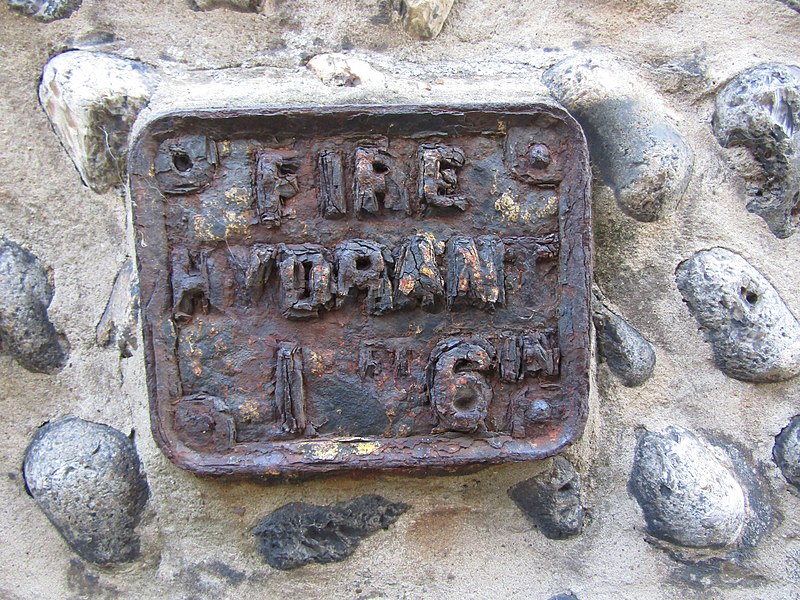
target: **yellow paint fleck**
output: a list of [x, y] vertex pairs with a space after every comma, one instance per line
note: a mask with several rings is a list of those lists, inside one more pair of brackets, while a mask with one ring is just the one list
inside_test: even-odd
[[311, 372], [313, 374], [318, 376], [321, 375], [325, 372], [323, 360], [321, 356], [317, 353], [313, 351], [304, 352], [304, 357]]
[[232, 146], [231, 140], [222, 140], [218, 145], [219, 154], [230, 155], [231, 150]]
[[243, 421], [248, 422], [257, 420], [260, 417], [259, 404], [252, 400], [248, 400], [239, 407], [239, 412], [241, 417]]
[[499, 212], [503, 220], [510, 223], [516, 223], [520, 221], [522, 216], [519, 201], [510, 188], [508, 188], [495, 202], [495, 210]]
[[504, 120], [500, 119], [499, 121], [498, 119], [498, 133], [504, 136], [507, 132], [507, 128], [506, 124]]
[[400, 279], [399, 285], [399, 289], [403, 294], [408, 295], [414, 290], [415, 286], [415, 278], [408, 276]]
[[556, 215], [558, 211], [558, 196], [554, 195], [549, 197], [545, 206], [536, 211], [536, 217], [540, 219], [547, 217]]
[[312, 460], [319, 460], [323, 461], [328, 460], [334, 460], [339, 456], [340, 448], [340, 444], [335, 442], [322, 441], [318, 442], [308, 442], [298, 445], [306, 457]]
[[428, 266], [423, 266], [420, 271], [422, 275], [433, 278], [436, 275], [434, 271]]
[[353, 445], [354, 450], [356, 455], [368, 455], [373, 453], [377, 451], [381, 448], [381, 444], [376, 441], [371, 442], [358, 442]]

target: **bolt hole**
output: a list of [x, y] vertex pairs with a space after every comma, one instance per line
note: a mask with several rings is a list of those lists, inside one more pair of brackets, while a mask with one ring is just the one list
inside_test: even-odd
[[357, 270], [363, 271], [367, 270], [371, 267], [372, 263], [369, 257], [357, 257], [355, 265]]
[[759, 298], [758, 294], [742, 286], [740, 292], [745, 301], [750, 305], [754, 305], [758, 302]]
[[172, 156], [172, 160], [174, 168], [179, 172], [184, 173], [189, 171], [193, 168], [193, 163], [191, 159], [185, 152], [179, 151], [175, 151]]
[[389, 171], [389, 170], [388, 166], [382, 163], [378, 162], [373, 162], [373, 168], [374, 172], [379, 173], [385, 173]]
[[467, 412], [472, 410], [478, 405], [478, 397], [472, 390], [466, 390], [457, 395], [453, 402], [453, 406], [460, 412]]

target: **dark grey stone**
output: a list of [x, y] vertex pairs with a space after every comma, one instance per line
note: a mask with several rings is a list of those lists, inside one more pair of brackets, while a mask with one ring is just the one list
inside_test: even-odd
[[33, 254], [10, 240], [0, 237], [0, 350], [11, 356], [24, 368], [32, 372], [49, 373], [65, 365], [67, 355], [66, 340], [59, 335], [49, 319], [47, 310], [54, 293], [50, 274]]
[[584, 526], [585, 511], [580, 498], [581, 484], [580, 475], [566, 458], [558, 456], [553, 459], [551, 469], [537, 476], [519, 483], [508, 490], [509, 495], [545, 536], [550, 539], [565, 539], [580, 534]]
[[775, 439], [775, 443], [773, 449], [773, 458], [788, 482], [800, 489], [800, 414], [791, 419], [789, 423], [780, 433]]
[[746, 516], [746, 493], [734, 474], [729, 458], [718, 449], [705, 445], [689, 431], [678, 427], [668, 427], [664, 434], [645, 430], [640, 431], [628, 488], [641, 506], [649, 533], [655, 537], [672, 543], [694, 548], [732, 547], [737, 544], [745, 526]]
[[636, 91], [643, 86], [631, 76], [627, 76], [619, 64], [579, 55], [559, 62], [544, 73], [543, 81], [555, 98], [565, 106], [580, 123], [586, 135], [591, 157], [606, 184], [613, 189], [617, 203], [625, 214], [639, 221], [649, 222], [665, 218], [674, 213], [688, 185], [693, 165], [693, 154], [683, 136], [668, 118], [664, 109]]
[[252, 531], [258, 542], [258, 549], [270, 566], [277, 569], [288, 570], [314, 562], [321, 563], [337, 562], [345, 559], [355, 551], [361, 539], [380, 529], [387, 529], [409, 508], [408, 504], [391, 502], [378, 495], [365, 495], [349, 501], [327, 506], [321, 506], [299, 502], [287, 504], [264, 517]]
[[740, 74], [727, 84], [717, 95], [713, 126], [716, 137], [723, 147], [745, 146], [762, 167], [762, 178], [749, 182], [747, 209], [763, 218], [777, 238], [786, 238], [794, 233], [800, 223], [800, 67], [781, 64], [762, 64]]
[[192, 10], [199, 11], [208, 11], [222, 8], [238, 12], [249, 12], [258, 13], [265, 0], [189, 0], [189, 5]]
[[717, 367], [730, 377], [751, 382], [772, 382], [788, 380], [800, 373], [800, 325], [775, 289], [764, 276], [738, 254], [723, 248], [713, 248], [698, 252], [678, 266], [676, 270], [677, 285], [685, 301], [712, 347]]
[[8, 6], [17, 11], [38, 21], [44, 22], [48, 22], [69, 17], [81, 6], [83, 0], [7, 0]]
[[652, 375], [656, 362], [656, 355], [653, 347], [647, 339], [638, 331], [621, 317], [610, 310], [597, 295], [593, 295], [593, 319], [596, 330], [600, 354], [611, 370], [621, 381], [625, 386], [634, 387], [644, 384]]
[[139, 302], [139, 290], [138, 281], [133, 260], [127, 259], [115, 279], [110, 297], [103, 315], [96, 328], [96, 340], [99, 345], [105, 347], [116, 345], [122, 357], [129, 358], [137, 347], [136, 329], [138, 324]]
[[574, 593], [570, 591], [566, 591], [555, 595], [549, 598], [549, 600], [578, 600], [578, 597]]
[[47, 424], [36, 432], [26, 452], [23, 469], [26, 486], [36, 502], [72, 549], [85, 560], [100, 564], [131, 561], [139, 555], [139, 538], [135, 531], [148, 498], [149, 490], [138, 455], [131, 440], [119, 431], [107, 425], [89, 422], [76, 417], [67, 417]]

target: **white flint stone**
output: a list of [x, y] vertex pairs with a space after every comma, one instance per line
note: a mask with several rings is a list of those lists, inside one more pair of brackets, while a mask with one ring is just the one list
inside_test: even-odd
[[405, 30], [409, 35], [421, 39], [430, 39], [436, 37], [440, 32], [453, 6], [454, 0], [403, 0], [401, 6], [401, 12], [403, 16], [403, 25]]
[[667, 428], [664, 434], [646, 431], [641, 435], [636, 449], [631, 480], [631, 490], [642, 508], [650, 533], [657, 538], [692, 548], [729, 547], [736, 544], [743, 530], [747, 515], [745, 492], [718, 451], [707, 446], [690, 432], [682, 428], [672, 426]]
[[124, 182], [125, 178], [128, 137], [136, 116], [148, 103], [157, 83], [156, 77], [150, 68], [138, 62], [107, 54], [79, 50], [62, 53], [49, 61], [44, 69], [39, 90], [40, 101], [57, 135], [79, 172], [85, 184], [96, 192], [102, 193]]
[[375, 69], [365, 61], [339, 53], [318, 54], [308, 61], [307, 66], [312, 71], [327, 85], [342, 87], [353, 87], [361, 85], [372, 86], [385, 86], [385, 76]]

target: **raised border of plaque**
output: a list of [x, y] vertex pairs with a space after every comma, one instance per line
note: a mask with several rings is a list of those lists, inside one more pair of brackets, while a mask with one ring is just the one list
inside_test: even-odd
[[433, 472], [553, 456], [581, 435], [587, 418], [590, 374], [590, 295], [592, 256], [589, 156], [581, 128], [564, 110], [551, 104], [495, 104], [474, 105], [332, 106], [313, 108], [276, 107], [180, 112], [155, 116], [135, 137], [129, 157], [129, 190], [135, 231], [152, 432], [161, 450], [177, 465], [201, 475], [278, 476], [372, 469], [398, 469]]

